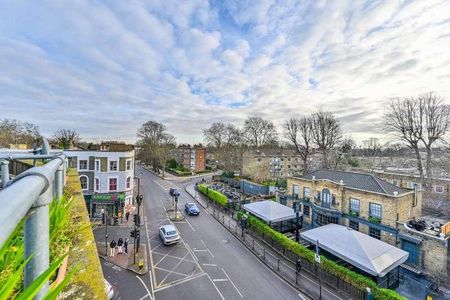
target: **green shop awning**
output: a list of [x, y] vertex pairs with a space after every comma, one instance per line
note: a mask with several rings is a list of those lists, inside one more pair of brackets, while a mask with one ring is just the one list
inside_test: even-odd
[[110, 194], [94, 194], [90, 195], [90, 200], [94, 202], [100, 202], [104, 201], [107, 202], [111, 201], [115, 201], [119, 200], [121, 202], [125, 201], [125, 195], [122, 193], [112, 193]]

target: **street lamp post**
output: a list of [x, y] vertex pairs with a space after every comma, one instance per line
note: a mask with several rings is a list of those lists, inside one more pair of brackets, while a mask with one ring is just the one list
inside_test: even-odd
[[104, 217], [105, 221], [105, 227], [106, 225], [105, 230], [105, 254], [107, 257], [108, 253], [108, 225], [107, 210], [105, 209]]

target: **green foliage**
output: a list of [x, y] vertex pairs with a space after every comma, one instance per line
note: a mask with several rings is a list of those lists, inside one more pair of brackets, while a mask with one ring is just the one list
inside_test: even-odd
[[227, 206], [228, 202], [228, 200], [226, 196], [219, 192], [210, 188], [208, 188], [205, 184], [201, 184], [196, 188], [203, 194], [207, 196], [207, 197], [223, 207]]
[[172, 158], [173, 159], [169, 159], [166, 163], [166, 165], [168, 168], [175, 169], [177, 168], [178, 164], [176, 160]]
[[230, 178], [234, 178], [234, 172], [230, 171], [226, 171], [222, 173], [221, 176], [222, 177]]
[[[66, 189], [63, 196], [59, 201], [53, 200], [50, 206], [49, 214], [50, 236], [50, 260], [51, 264], [48, 270], [45, 272], [28, 287], [24, 291], [23, 286], [23, 270], [31, 258], [24, 260], [24, 249], [23, 230], [25, 219], [21, 221], [0, 250], [0, 299], [31, 299], [37, 293], [44, 283], [52, 277], [64, 258], [67, 254], [67, 248], [71, 246], [74, 233], [74, 225], [71, 221], [70, 211], [72, 202], [72, 191], [70, 189]], [[61, 284], [54, 289], [61, 289], [65, 286]], [[62, 281], [67, 283], [69, 279]], [[55, 299], [51, 297], [45, 299]]]
[[[392, 290], [380, 288], [370, 279], [346, 268], [323, 256], [321, 256], [321, 262], [320, 267], [326, 271], [334, 275], [351, 284], [355, 287], [361, 290], [365, 290], [367, 286], [370, 287], [376, 299], [391, 300], [401, 300], [406, 299]], [[265, 235], [273, 239], [278, 244], [310, 262], [310, 263], [314, 263], [314, 251], [311, 250], [302, 245], [291, 240], [283, 234], [273, 229], [263, 221], [253, 216], [249, 216], [248, 221], [249, 226], [256, 231]]]
[[368, 217], [368, 221], [373, 223], [377, 224], [381, 223], [381, 219], [376, 217], [370, 216]]
[[237, 220], [240, 221], [243, 215], [243, 211], [237, 211], [236, 216]]
[[360, 166], [359, 162], [357, 158], [349, 157], [347, 159], [348, 164], [353, 167], [358, 167]]

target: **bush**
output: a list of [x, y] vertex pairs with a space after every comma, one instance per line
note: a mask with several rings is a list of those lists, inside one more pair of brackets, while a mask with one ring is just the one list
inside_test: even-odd
[[201, 184], [197, 187], [200, 192], [216, 203], [222, 206], [222, 207], [226, 207], [228, 203], [228, 200], [226, 196], [219, 192], [215, 190], [208, 188], [205, 184]]
[[[351, 284], [358, 289], [365, 291], [366, 287], [369, 287], [372, 291], [376, 299], [391, 300], [404, 300], [405, 298], [392, 290], [380, 288], [370, 279], [346, 268], [323, 256], [321, 256], [321, 262], [320, 267], [324, 270], [334, 275]], [[283, 234], [273, 229], [263, 221], [253, 216], [249, 216], [248, 221], [249, 226], [258, 232], [268, 236], [281, 246], [290, 251], [305, 259], [311, 263], [315, 262], [314, 256], [315, 252], [298, 243], [291, 240]]]

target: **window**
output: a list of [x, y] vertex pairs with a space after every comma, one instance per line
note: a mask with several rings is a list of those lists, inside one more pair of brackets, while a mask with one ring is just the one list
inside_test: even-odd
[[349, 207], [351, 212], [360, 212], [360, 200], [354, 198], [350, 198], [350, 207]]
[[80, 160], [79, 163], [79, 170], [88, 170], [88, 161], [86, 160]]
[[326, 225], [331, 223], [334, 224], [338, 224], [338, 217], [327, 216], [327, 215], [322, 214], [318, 213], [317, 216], [316, 222], [320, 225]]
[[131, 176], [130, 176], [126, 178], [126, 189], [130, 189], [131, 187]]
[[321, 196], [321, 192], [319, 191], [317, 191], [317, 200], [319, 200], [320, 202]]
[[370, 203], [369, 206], [369, 216], [381, 219], [381, 205], [379, 204], [374, 203]]
[[99, 178], [95, 178], [95, 191], [98, 192], [99, 192], [100, 188], [100, 182]]
[[88, 177], [83, 175], [81, 176], [80, 177], [80, 181], [82, 190], [88, 190], [89, 186], [88, 181]]
[[358, 231], [359, 231], [359, 223], [355, 221], [350, 220], [349, 222], [349, 226], [350, 228], [355, 230]]
[[299, 186], [297, 185], [293, 185], [292, 189], [293, 187], [293, 189], [292, 193], [295, 198], [297, 196], [298, 198], [299, 192]]
[[381, 238], [381, 232], [380, 230], [373, 227], [370, 227], [369, 230], [369, 236], [371, 236], [372, 237], [380, 240]]
[[132, 170], [132, 161], [133, 160], [130, 159], [126, 160], [126, 170]]
[[396, 179], [392, 180], [392, 184], [396, 186], [399, 186], [398, 181], [399, 180], [394, 180]]
[[438, 193], [443, 193], [444, 192], [444, 188], [445, 187], [441, 186], [436, 185], [435, 188], [435, 192]]
[[336, 195], [334, 194], [332, 194], [332, 205], [336, 205]]
[[311, 191], [309, 187], [304, 187], [303, 191], [304, 193], [304, 198], [310, 199], [311, 195]]
[[117, 161], [110, 161], [110, 171], [117, 171]]
[[119, 179], [115, 178], [109, 178], [109, 191], [117, 191], [117, 180]]
[[303, 212], [304, 216], [309, 217], [310, 215], [310, 207], [306, 205], [303, 205]]
[[96, 159], [95, 162], [95, 171], [100, 172], [101, 170], [101, 161]]

